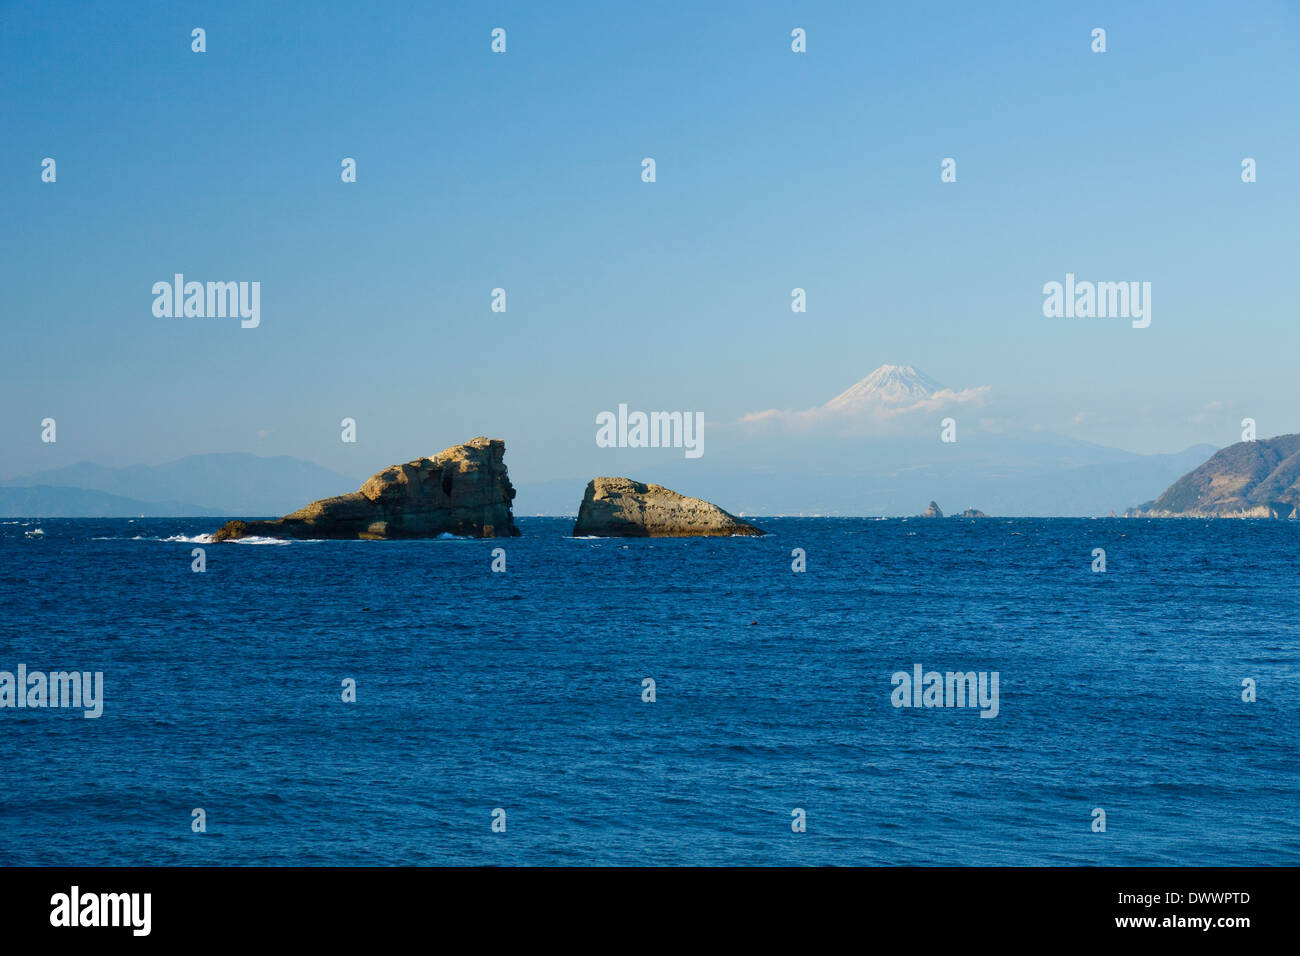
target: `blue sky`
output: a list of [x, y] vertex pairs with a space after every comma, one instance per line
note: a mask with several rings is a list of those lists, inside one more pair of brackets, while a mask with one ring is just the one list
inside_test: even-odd
[[[510, 467], [539, 479], [585, 472], [599, 411], [618, 407], [695, 410], [720, 423], [760, 409], [813, 407], [885, 363], [914, 365], [953, 389], [989, 385], [1002, 421], [1147, 453], [1237, 441], [1241, 417], [1255, 417], [1261, 436], [1300, 431], [1295, 395], [1300, 157], [1300, 3], [1237, 4], [360, 4], [0, 5], [1, 352], [0, 478], [83, 460], [145, 464], [213, 450], [295, 455], [359, 476], [482, 433], [507, 439]], [[1088, 279], [1152, 282], [1152, 324], [1044, 318], [1041, 287], [1069, 272]], [[151, 286], [178, 271], [192, 279], [261, 281], [261, 327], [243, 330], [236, 319], [155, 318]], [[358, 444], [339, 442], [341, 418], [358, 420]], [[39, 442], [42, 418], [58, 420], [58, 444]], [[790, 289], [807, 289], [808, 313], [790, 312]], [[357, 158], [358, 182], [340, 182], [341, 158]], [[958, 182], [939, 182], [942, 158], [957, 159]], [[489, 311], [492, 288], [507, 289], [508, 312]], [[207, 53], [190, 52], [190, 30], [207, 29]], [[507, 29], [507, 53], [489, 51], [492, 28]], [[1259, 182], [1242, 184], [1240, 162], [1256, 158]], [[792, 28], [807, 30], [807, 54], [790, 52]], [[1092, 28], [1107, 29], [1107, 53], [1090, 52]], [[40, 182], [43, 157], [57, 159], [57, 183]], [[645, 156], [657, 160], [657, 183], [640, 181]]]

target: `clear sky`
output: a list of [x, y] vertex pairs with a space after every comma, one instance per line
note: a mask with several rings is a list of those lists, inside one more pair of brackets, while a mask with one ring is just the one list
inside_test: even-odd
[[[814, 407], [884, 363], [913, 365], [954, 389], [988, 386], [1008, 421], [1144, 453], [1238, 441], [1242, 416], [1255, 417], [1262, 437], [1299, 430], [1300, 3], [1208, 3], [278, 3], [0, 4], [0, 9], [0, 355], [0, 478], [82, 460], [147, 464], [214, 450], [296, 455], [358, 476], [481, 434], [507, 439], [509, 465], [539, 479], [574, 474], [573, 457], [593, 453], [596, 412], [617, 408], [698, 410], [719, 423], [760, 409]], [[1070, 272], [1088, 280], [1152, 282], [1152, 322], [1044, 318], [1042, 286]], [[179, 272], [196, 281], [260, 281], [262, 322], [153, 316], [151, 286]], [[341, 418], [358, 420], [358, 444], [340, 442]], [[42, 418], [58, 420], [58, 443], [40, 443]], [[357, 183], [340, 182], [342, 158], [357, 159]], [[791, 313], [792, 288], [807, 289], [808, 312]], [[944, 157], [957, 160], [957, 183], [939, 182]], [[1258, 183], [1241, 182], [1242, 158], [1257, 160]], [[492, 28], [507, 30], [507, 53], [490, 51]], [[1106, 28], [1107, 53], [1091, 52], [1092, 28]], [[489, 310], [494, 287], [507, 289], [507, 312]], [[192, 28], [206, 29], [207, 53], [191, 52]], [[57, 182], [41, 182], [42, 158], [57, 160]], [[791, 52], [793, 28], [807, 30], [807, 53]], [[642, 158], [656, 159], [657, 182], [641, 182]]]

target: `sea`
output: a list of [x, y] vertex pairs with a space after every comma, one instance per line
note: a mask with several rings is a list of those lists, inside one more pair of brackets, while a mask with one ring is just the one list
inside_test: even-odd
[[[520, 538], [401, 541], [209, 541], [221, 519], [4, 519], [0, 527], [0, 671], [102, 673], [101, 716], [76, 708], [0, 706], [0, 865], [629, 865], [1126, 865], [1300, 865], [1300, 589], [1296, 589], [1300, 522], [1239, 520], [751, 518], [768, 536], [713, 539], [574, 539], [572, 519], [522, 517]], [[902, 681], [926, 673], [997, 676], [996, 712], [940, 692], [931, 706], [899, 706]]]

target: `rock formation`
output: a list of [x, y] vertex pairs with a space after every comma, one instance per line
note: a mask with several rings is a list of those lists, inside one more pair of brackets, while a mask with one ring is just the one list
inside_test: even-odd
[[1125, 513], [1131, 517], [1196, 517], [1289, 518], [1300, 517], [1300, 433], [1255, 441], [1241, 442], [1218, 451], [1208, 461], [1181, 478], [1156, 499]]
[[959, 516], [965, 518], [986, 518], [989, 516], [977, 509], [967, 509]]
[[574, 529], [574, 536], [631, 537], [666, 537], [760, 535], [764, 532], [706, 501], [685, 496], [657, 484], [647, 484], [620, 477], [598, 477], [588, 483]]
[[368, 479], [357, 492], [316, 501], [275, 521], [230, 521], [215, 534], [214, 541], [254, 536], [343, 539], [430, 538], [444, 533], [477, 537], [517, 536], [519, 532], [513, 521], [512, 504], [515, 494], [503, 462], [504, 441], [479, 437], [433, 456], [390, 467]]
[[940, 518], [944, 517], [943, 513], [935, 501], [932, 500], [922, 516], [928, 518]]

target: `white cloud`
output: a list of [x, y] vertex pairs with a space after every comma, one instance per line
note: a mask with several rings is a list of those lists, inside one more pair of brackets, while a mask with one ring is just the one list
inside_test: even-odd
[[1188, 417], [1187, 421], [1191, 424], [1200, 424], [1208, 421], [1213, 417], [1211, 413], [1220, 411], [1226, 408], [1226, 403], [1220, 400], [1216, 400], [1206, 403], [1201, 410]]

